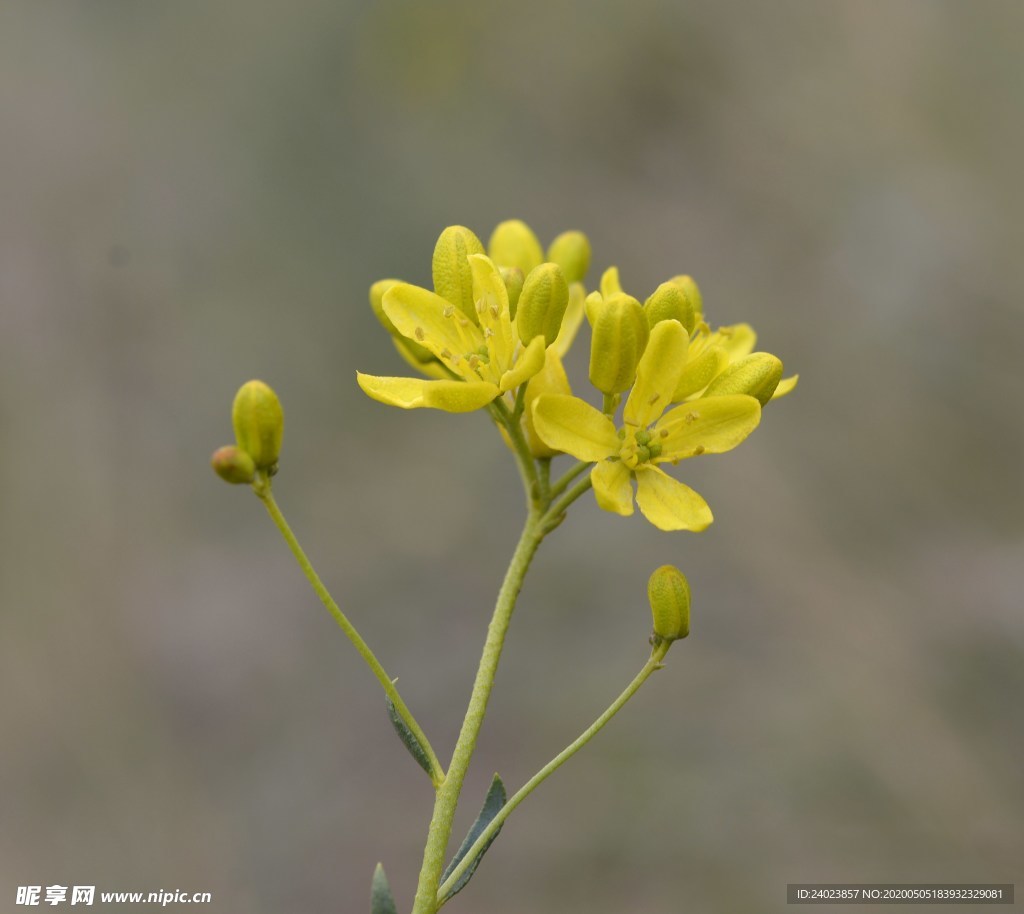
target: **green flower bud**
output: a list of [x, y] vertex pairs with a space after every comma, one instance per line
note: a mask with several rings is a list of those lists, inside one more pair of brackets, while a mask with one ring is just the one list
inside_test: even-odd
[[782, 377], [784, 364], [774, 355], [767, 353], [752, 353], [731, 364], [709, 384], [703, 396], [708, 397], [743, 394], [755, 397], [764, 406], [770, 400]]
[[489, 257], [500, 267], [518, 267], [526, 276], [544, 261], [543, 250], [534, 232], [522, 220], [509, 220], [498, 224], [491, 236], [488, 246]]
[[236, 439], [239, 448], [250, 456], [257, 469], [273, 471], [278, 461], [283, 436], [283, 413], [281, 405], [274, 391], [262, 381], [252, 380], [243, 385], [237, 393], [233, 403], [232, 418]]
[[504, 282], [509, 299], [510, 313], [510, 317], [514, 319], [517, 312], [517, 307], [524, 284], [525, 278], [523, 271], [516, 267], [511, 268], [501, 268], [500, 273]]
[[527, 344], [537, 335], [543, 335], [547, 346], [553, 343], [559, 332], [569, 299], [569, 289], [561, 267], [554, 263], [545, 263], [532, 270], [525, 279], [517, 311], [517, 326], [520, 339]]
[[211, 464], [217, 475], [227, 482], [233, 484], [246, 484], [251, 483], [255, 480], [256, 467], [252, 457], [248, 453], [233, 445], [218, 448], [212, 455]]
[[644, 309], [651, 329], [657, 323], [664, 320], [677, 320], [685, 328], [688, 333], [692, 333], [696, 323], [695, 311], [687, 293], [683, 287], [670, 281], [661, 284], [645, 302]]
[[589, 268], [591, 257], [591, 248], [589, 240], [585, 234], [579, 231], [567, 231], [557, 236], [548, 248], [547, 257], [548, 261], [558, 264], [562, 268], [567, 283], [582, 282]]
[[670, 565], [664, 565], [655, 570], [651, 575], [648, 582], [648, 597], [653, 619], [653, 643], [670, 642], [687, 637], [689, 633], [690, 599], [690, 591], [687, 579], [680, 570]]
[[677, 275], [669, 281], [680, 287], [687, 295], [693, 307], [697, 322], [703, 318], [702, 296], [698, 286], [691, 276], [687, 275]]
[[484, 253], [483, 245], [474, 233], [466, 227], [456, 225], [447, 227], [439, 237], [434, 250], [432, 262], [433, 283], [435, 292], [455, 306], [475, 323], [479, 323], [473, 292], [473, 278], [468, 259], [469, 255]]
[[588, 297], [588, 313], [592, 326], [592, 334], [589, 376], [591, 383], [601, 392], [609, 395], [623, 392], [631, 387], [635, 379], [637, 366], [646, 346], [650, 332], [644, 310], [637, 300], [623, 293], [618, 293], [603, 299]]

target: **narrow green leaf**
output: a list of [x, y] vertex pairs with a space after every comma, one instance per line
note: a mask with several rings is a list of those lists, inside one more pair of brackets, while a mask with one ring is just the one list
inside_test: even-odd
[[421, 744], [398, 713], [396, 707], [389, 697], [386, 697], [386, 705], [389, 718], [397, 734], [411, 755], [427, 774], [432, 776], [432, 772], [429, 757]]
[[397, 909], [382, 864], [378, 863], [375, 870], [372, 882], [371, 899], [371, 914], [397, 914]]
[[[444, 872], [441, 882], [445, 881], [459, 864], [480, 835], [505, 804], [507, 799], [506, 789], [499, 775], [495, 774], [481, 810], [478, 816], [456, 854]], [[442, 905], [465, 887], [475, 872], [482, 858], [500, 831], [500, 827], [477, 855], [472, 863], [442, 900]]]

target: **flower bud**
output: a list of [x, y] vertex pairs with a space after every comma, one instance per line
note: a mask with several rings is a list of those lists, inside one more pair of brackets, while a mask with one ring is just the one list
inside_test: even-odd
[[523, 343], [528, 344], [537, 334], [544, 337], [546, 346], [554, 342], [559, 332], [569, 299], [569, 288], [562, 270], [556, 263], [545, 263], [532, 270], [526, 278], [519, 301], [516, 320], [519, 336]]
[[698, 286], [691, 276], [687, 275], [677, 275], [669, 281], [681, 288], [687, 296], [692, 304], [697, 322], [703, 318], [702, 296]]
[[509, 220], [498, 224], [491, 236], [488, 246], [488, 254], [498, 267], [518, 267], [526, 277], [532, 270], [543, 262], [543, 250], [534, 232], [522, 220]]
[[774, 355], [767, 353], [754, 353], [738, 360], [730, 365], [710, 383], [703, 395], [705, 397], [744, 394], [754, 397], [764, 406], [771, 398], [782, 377], [783, 363]]
[[227, 482], [233, 484], [246, 484], [251, 483], [255, 480], [256, 467], [252, 458], [248, 453], [233, 445], [218, 448], [213, 454], [211, 460], [211, 465], [217, 475]]
[[436, 293], [455, 306], [475, 323], [479, 323], [473, 295], [473, 278], [468, 259], [470, 255], [484, 253], [483, 245], [474, 233], [466, 227], [456, 225], [445, 228], [439, 237], [433, 253], [432, 270], [434, 289]]
[[567, 283], [579, 282], [583, 280], [589, 268], [591, 257], [591, 247], [587, 236], [579, 231], [567, 231], [557, 236], [548, 248], [547, 257], [548, 261], [556, 263], [561, 267]]
[[524, 284], [525, 278], [522, 270], [516, 267], [510, 268], [501, 268], [500, 273], [505, 285], [509, 300], [510, 316], [513, 320], [515, 318], [520, 297]]
[[274, 391], [262, 381], [252, 380], [242, 386], [235, 397], [232, 412], [232, 419], [238, 447], [250, 456], [257, 469], [273, 471], [279, 457], [283, 432], [283, 413], [281, 405]]
[[588, 297], [587, 310], [592, 326], [592, 334], [589, 376], [591, 383], [601, 392], [609, 395], [623, 392], [631, 387], [635, 379], [637, 366], [648, 341], [649, 327], [642, 307], [636, 299], [618, 292], [607, 298]]
[[690, 599], [690, 589], [686, 578], [681, 571], [673, 566], [665, 565], [655, 570], [651, 575], [648, 582], [648, 597], [653, 619], [653, 643], [670, 642], [687, 637], [689, 633]]
[[671, 281], [661, 284], [647, 300], [644, 306], [645, 313], [650, 327], [664, 320], [677, 320], [691, 334], [697, 321], [693, 305], [683, 287]]

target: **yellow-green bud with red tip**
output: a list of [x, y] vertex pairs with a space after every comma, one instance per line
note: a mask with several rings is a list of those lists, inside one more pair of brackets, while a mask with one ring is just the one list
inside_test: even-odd
[[664, 565], [655, 570], [651, 575], [648, 582], [648, 596], [653, 618], [653, 642], [657, 644], [685, 638], [689, 632], [690, 600], [690, 589], [687, 579], [679, 569], [670, 565]]
[[243, 450], [233, 445], [228, 445], [217, 449], [213, 454], [211, 460], [211, 465], [215, 472], [225, 481], [232, 484], [248, 484], [254, 481], [256, 473], [256, 466], [251, 456]]
[[242, 386], [235, 397], [232, 410], [232, 420], [238, 447], [250, 456], [257, 470], [274, 471], [279, 458], [283, 434], [283, 412], [280, 402], [272, 389], [262, 381], [252, 380]]

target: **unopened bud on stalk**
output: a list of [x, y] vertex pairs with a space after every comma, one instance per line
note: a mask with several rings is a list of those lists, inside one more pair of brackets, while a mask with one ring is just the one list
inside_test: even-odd
[[775, 356], [769, 353], [754, 353], [734, 362], [711, 382], [703, 396], [710, 397], [729, 395], [744, 394], [755, 397], [764, 407], [772, 397], [782, 377], [783, 363]]
[[544, 262], [543, 250], [538, 239], [530, 227], [520, 220], [509, 220], [499, 224], [491, 235], [488, 246], [488, 254], [498, 267], [518, 267], [526, 277], [537, 266]]
[[653, 328], [655, 324], [665, 320], [676, 320], [686, 329], [687, 333], [692, 333], [696, 323], [696, 317], [693, 304], [684, 288], [678, 284], [670, 281], [661, 284], [647, 300], [644, 307], [650, 328]]
[[483, 245], [474, 233], [466, 227], [457, 225], [445, 228], [437, 240], [432, 258], [432, 273], [434, 289], [437, 294], [455, 306], [467, 317], [475, 323], [479, 323], [473, 292], [473, 276], [468, 259], [470, 255], [484, 253]]
[[230, 445], [218, 449], [212, 454], [211, 465], [217, 475], [227, 482], [233, 484], [248, 484], [253, 482], [255, 478], [256, 468], [254, 461], [250, 455], [236, 446]]
[[562, 270], [556, 263], [545, 263], [532, 270], [526, 278], [519, 301], [516, 320], [519, 336], [523, 343], [528, 344], [537, 334], [544, 337], [546, 346], [554, 342], [559, 332], [569, 299], [569, 288]]
[[594, 294], [587, 299], [587, 314], [592, 326], [592, 334], [589, 376], [591, 383], [601, 392], [609, 395], [623, 392], [631, 387], [636, 376], [637, 366], [647, 344], [650, 332], [644, 310], [637, 300], [623, 293], [616, 293], [603, 299]]
[[689, 634], [690, 590], [686, 577], [675, 566], [665, 565], [655, 570], [650, 576], [648, 584], [648, 596], [653, 618], [653, 640], [655, 644], [672, 641], [684, 638]]
[[258, 380], [252, 380], [243, 385], [237, 393], [233, 403], [232, 420], [238, 447], [251, 457], [256, 469], [274, 471], [280, 454], [283, 432], [283, 411], [276, 394], [267, 384]]
[[568, 231], [557, 236], [548, 248], [547, 259], [559, 265], [563, 272], [567, 283], [581, 282], [585, 276], [589, 268], [591, 257], [591, 249], [589, 241], [585, 234], [579, 231]]
[[678, 275], [669, 280], [679, 287], [687, 296], [693, 306], [697, 321], [703, 320], [702, 295], [698, 286], [691, 276], [687, 275]]

